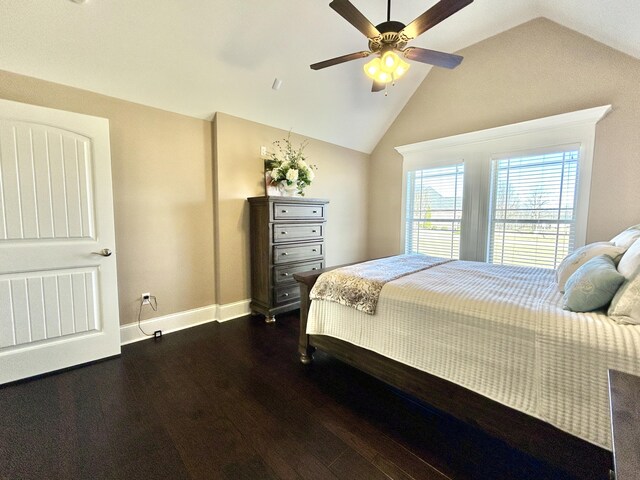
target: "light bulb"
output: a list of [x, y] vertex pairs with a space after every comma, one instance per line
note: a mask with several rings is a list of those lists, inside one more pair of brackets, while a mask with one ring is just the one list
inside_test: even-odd
[[367, 76], [371, 78], [371, 79], [375, 79], [377, 74], [380, 70], [380, 58], [377, 57], [372, 60], [366, 64], [364, 66], [364, 70]]
[[389, 73], [382, 71], [380, 71], [375, 79], [379, 82], [384, 83], [388, 83], [390, 80], [391, 82], [391, 76]]
[[398, 78], [402, 76], [410, 68], [410, 64], [401, 60], [400, 61], [400, 62], [393, 73], [394, 78]]
[[391, 51], [387, 51], [382, 55], [381, 60], [381, 69], [389, 73], [393, 72], [399, 64], [400, 64], [401, 60], [395, 52]]

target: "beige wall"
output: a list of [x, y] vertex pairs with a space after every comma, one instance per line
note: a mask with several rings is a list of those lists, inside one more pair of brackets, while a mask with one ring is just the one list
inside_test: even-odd
[[[216, 205], [217, 211], [216, 260], [217, 264], [216, 279], [218, 303], [225, 304], [250, 298], [249, 217], [247, 197], [264, 195], [263, 161], [260, 157], [260, 146], [271, 147], [273, 141], [287, 137], [289, 132], [219, 113], [215, 117]], [[326, 265], [333, 265], [366, 259], [367, 245], [367, 192], [369, 156], [365, 154], [309, 138], [309, 143], [305, 150], [310, 163], [317, 164], [316, 178], [311, 186], [306, 189], [304, 196], [329, 199], [326, 245]], [[292, 133], [292, 144], [297, 145], [306, 138]]]
[[145, 291], [157, 296], [159, 308], [157, 313], [148, 312], [144, 318], [177, 312], [215, 303], [213, 263], [212, 156], [211, 123], [76, 89], [6, 72], [0, 71], [0, 98], [108, 118], [110, 125], [120, 311], [120, 322], [124, 324], [136, 321], [139, 295]]
[[402, 157], [393, 150], [395, 146], [508, 124], [612, 103], [613, 111], [597, 125], [587, 241], [607, 240], [623, 228], [640, 222], [640, 73], [640, 61], [545, 19], [537, 19], [460, 51], [465, 58], [461, 66], [454, 70], [433, 69], [381, 140], [372, 154], [369, 200], [369, 253], [371, 257], [399, 252], [401, 208]]

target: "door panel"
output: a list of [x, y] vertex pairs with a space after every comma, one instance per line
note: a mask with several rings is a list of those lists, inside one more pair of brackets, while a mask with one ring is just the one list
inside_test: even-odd
[[[117, 354], [120, 350], [115, 244], [108, 121], [99, 118], [0, 100], [0, 384]], [[115, 251], [109, 258], [94, 254], [104, 248]]]
[[77, 334], [99, 329], [96, 313], [98, 306], [95, 302], [97, 295], [96, 268], [91, 268], [58, 271], [55, 275], [50, 272], [31, 272], [27, 274], [4, 275], [0, 277], [0, 305], [9, 306], [0, 310], [0, 348], [56, 338], [61, 336]]
[[18, 122], [0, 120], [0, 192], [1, 218], [5, 219], [5, 228], [0, 229], [0, 239], [23, 240], [54, 238], [93, 238], [94, 227], [91, 213], [94, 207], [91, 197], [91, 178], [90, 174], [91, 156], [91, 140], [74, 133], [38, 125], [30, 125]]

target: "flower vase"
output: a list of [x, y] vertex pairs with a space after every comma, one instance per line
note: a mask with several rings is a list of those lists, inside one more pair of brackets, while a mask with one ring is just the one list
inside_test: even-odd
[[278, 185], [278, 189], [280, 190], [282, 196], [296, 197], [301, 195], [300, 194], [300, 193], [297, 185], [288, 185], [284, 182], [283, 182]]

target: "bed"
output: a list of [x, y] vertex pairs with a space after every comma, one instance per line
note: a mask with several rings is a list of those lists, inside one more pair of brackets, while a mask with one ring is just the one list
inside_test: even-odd
[[493, 265], [478, 262], [450, 261], [437, 263], [383, 284], [373, 315], [340, 303], [323, 299], [310, 300], [310, 292], [323, 271], [298, 274], [301, 287], [301, 323], [299, 349], [302, 363], [310, 363], [314, 349], [320, 349], [462, 420], [475, 424], [512, 445], [561, 468], [580, 478], [606, 478], [612, 463], [607, 378], [608, 368], [640, 374], [640, 328], [632, 325], [620, 325], [601, 313], [576, 313], [564, 311], [553, 270]]

